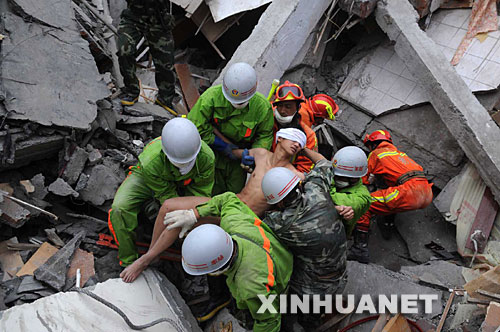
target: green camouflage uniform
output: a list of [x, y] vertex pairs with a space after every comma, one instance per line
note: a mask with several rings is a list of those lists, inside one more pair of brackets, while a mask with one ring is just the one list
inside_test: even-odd
[[346, 231], [346, 235], [349, 237], [354, 229], [359, 218], [367, 212], [371, 204], [371, 195], [361, 179], [354, 185], [346, 188], [338, 189], [332, 183], [330, 194], [335, 205], [339, 206], [340, 205], [349, 206], [353, 208], [354, 212], [354, 217], [350, 222], [342, 218]]
[[117, 54], [119, 58], [120, 71], [124, 79], [124, 92], [132, 96], [138, 96], [140, 92], [138, 80], [135, 73], [136, 46], [143, 36], [145, 38], [153, 59], [155, 67], [155, 78], [158, 89], [158, 99], [167, 106], [171, 106], [172, 100], [175, 94], [175, 75], [173, 67], [174, 63], [174, 42], [172, 34], [172, 30], [175, 23], [173, 17], [169, 12], [170, 5], [168, 0], [127, 0], [128, 6], [122, 13], [118, 31], [118, 50]]
[[135, 231], [138, 225], [137, 217], [143, 204], [149, 199], [154, 198], [162, 204], [165, 200], [175, 197], [184, 196], [210, 196], [214, 182], [214, 166], [215, 158], [211, 149], [203, 141], [194, 166], [185, 176], [180, 173], [179, 169], [172, 165], [162, 150], [162, 138], [158, 137], [146, 146], [144, 150], [139, 156], [139, 161], [137, 165], [130, 168], [130, 172], [118, 189], [113, 200], [112, 208], [109, 212], [108, 224], [118, 246], [118, 255], [120, 259], [120, 265], [127, 266], [131, 264], [139, 257], [135, 244], [136, 235]]
[[291, 294], [342, 294], [347, 279], [346, 266], [346, 237], [343, 224], [336, 211], [330, 195], [330, 185], [334, 178], [332, 163], [326, 160], [320, 160], [306, 177], [303, 183], [303, 193], [283, 211], [268, 212], [263, 220], [273, 231], [282, 243], [286, 245], [292, 252], [294, 256], [294, 270], [289, 285]]
[[[196, 125], [203, 141], [210, 145], [214, 143], [215, 135], [212, 128], [217, 128], [223, 135], [240, 148], [264, 148], [268, 150], [272, 147], [274, 118], [270, 103], [263, 95], [258, 92], [249, 100], [249, 104], [241, 109], [234, 108], [228, 100], [224, 97], [221, 84], [206, 89], [188, 115], [188, 119]], [[215, 151], [216, 162], [215, 181], [213, 192], [214, 196], [228, 191], [238, 193], [244, 187], [247, 173], [241, 168], [239, 160], [230, 160], [221, 153]]]

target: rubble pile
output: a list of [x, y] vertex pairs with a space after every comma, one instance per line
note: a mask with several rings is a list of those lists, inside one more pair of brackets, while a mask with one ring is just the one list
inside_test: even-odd
[[[227, 67], [236, 62], [246, 62], [256, 68], [259, 92], [267, 95], [273, 79], [289, 80], [302, 86], [307, 97], [320, 92], [332, 96], [342, 111], [338, 117], [315, 127], [321, 153], [328, 157], [345, 145], [355, 145], [364, 149], [363, 136], [377, 129], [389, 129], [397, 146], [422, 165], [429, 180], [434, 183], [435, 203], [423, 210], [401, 213], [396, 216], [397, 233], [391, 240], [384, 240], [376, 226], [370, 238], [372, 264], [348, 263], [348, 283], [344, 294], [397, 294], [431, 294], [437, 296], [430, 313], [401, 316], [382, 314], [354, 331], [403, 331], [393, 327], [416, 324], [425, 331], [495, 331], [500, 324], [500, 232], [499, 203], [500, 174], [498, 137], [500, 133], [500, 39], [498, 29], [481, 31], [468, 41], [475, 13], [468, 1], [358, 0], [303, 0], [243, 1], [233, 6], [224, 6], [225, 1], [172, 1], [177, 24], [175, 31], [177, 81], [174, 108], [179, 115], [187, 114], [203, 91], [221, 81]], [[39, 315], [57, 321], [44, 306], [80, 308], [96, 304], [72, 291], [89, 286], [101, 296], [127, 304], [113, 295], [143, 292], [140, 302], [146, 309], [168, 305], [170, 312], [154, 311], [154, 317], [169, 317], [171, 331], [245, 331], [231, 310], [225, 309], [200, 328], [191, 313], [209, 297], [206, 277], [187, 277], [181, 269], [179, 247], [166, 251], [161, 261], [132, 284], [119, 283], [120, 266], [117, 257], [117, 244], [108, 231], [107, 215], [116, 191], [144, 148], [175, 115], [154, 104], [157, 91], [148, 46], [142, 43], [137, 48], [138, 76], [141, 82], [140, 102], [124, 108], [117, 97], [123, 84], [117, 63], [115, 37], [120, 11], [127, 6], [124, 0], [38, 0], [10, 0], [0, 5], [0, 325], [8, 331], [19, 331], [18, 317]], [[152, 201], [140, 214], [141, 223], [137, 246], [146, 252], [159, 206]], [[344, 315], [338, 313], [324, 319], [318, 331], [336, 331], [366, 317], [360, 314]], [[118, 315], [103, 318], [103, 326], [128, 328]], [[50, 331], [41, 320], [23, 328]], [[139, 322], [141, 315], [128, 307], [122, 310]], [[94, 320], [95, 312], [89, 311], [86, 317]]]

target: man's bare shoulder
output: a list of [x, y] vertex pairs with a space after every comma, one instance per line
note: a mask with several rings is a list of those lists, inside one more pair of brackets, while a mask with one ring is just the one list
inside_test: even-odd
[[268, 150], [263, 148], [254, 148], [249, 151], [251, 156], [259, 158], [260, 157], [265, 157], [273, 153]]

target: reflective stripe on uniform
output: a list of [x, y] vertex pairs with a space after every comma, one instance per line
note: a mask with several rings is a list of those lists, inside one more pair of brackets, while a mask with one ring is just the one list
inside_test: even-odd
[[372, 202], [379, 201], [377, 202], [387, 203], [398, 197], [399, 193], [399, 190], [395, 190], [395, 191], [385, 196], [372, 196], [371, 199]]
[[119, 240], [118, 242], [117, 237], [112, 224], [111, 219], [111, 213], [112, 209], [111, 208], [108, 212], [108, 226], [114, 238], [117, 245], [119, 246]]
[[263, 228], [260, 226], [262, 222], [259, 218], [255, 218], [254, 224], [258, 229], [263, 239], [263, 247], [266, 252], [267, 261], [268, 273], [267, 282], [266, 287], [268, 292], [270, 291], [270, 287], [273, 287], [275, 283], [274, 272], [274, 268], [272, 258], [271, 258], [269, 253], [270, 249], [270, 241], [268, 237], [266, 235]]
[[377, 156], [379, 159], [383, 158], [387, 156], [394, 156], [398, 155], [402, 156], [406, 156], [406, 154], [402, 152], [394, 151], [386, 151], [388, 152], [383, 152], [377, 155]]

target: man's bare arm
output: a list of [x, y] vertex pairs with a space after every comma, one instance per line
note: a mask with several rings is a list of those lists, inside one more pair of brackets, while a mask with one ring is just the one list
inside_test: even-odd
[[308, 158], [315, 164], [319, 162], [321, 160], [326, 159], [323, 155], [308, 148], [304, 148], [302, 151], [303, 154]]

